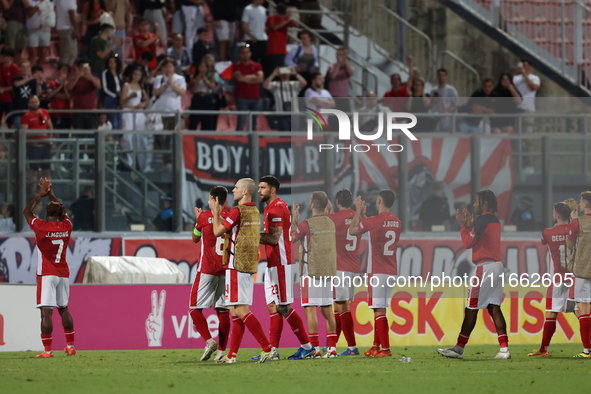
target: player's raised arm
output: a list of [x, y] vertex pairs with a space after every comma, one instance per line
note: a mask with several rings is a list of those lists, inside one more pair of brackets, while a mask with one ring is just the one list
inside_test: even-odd
[[192, 234], [192, 239], [194, 243], [198, 243], [201, 239], [201, 232], [197, 228], [199, 224], [199, 217], [202, 212], [202, 209], [200, 208], [195, 207], [196, 221], [196, 225]]
[[34, 216], [33, 212], [35, 207], [39, 202], [42, 198], [50, 193], [51, 189], [51, 183], [45, 178], [40, 178], [40, 185], [41, 187], [38, 195], [34, 197], [24, 209], [23, 213], [28, 223]]
[[228, 232], [228, 231], [222, 224], [223, 220], [221, 216], [222, 207], [219, 202], [217, 196], [215, 200], [209, 199], [209, 206], [212, 212], [213, 220], [213, 231], [215, 236], [218, 237]]
[[355, 214], [352, 219], [349, 230], [349, 234], [353, 236], [355, 235], [362, 234], [362, 233], [358, 228], [361, 217], [365, 215], [365, 203], [359, 195], [355, 201], [356, 210]]

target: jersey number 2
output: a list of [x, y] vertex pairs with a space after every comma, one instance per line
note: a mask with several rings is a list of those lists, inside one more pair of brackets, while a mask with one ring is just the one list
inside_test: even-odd
[[57, 245], [59, 245], [58, 251], [56, 256], [55, 261], [56, 264], [60, 263], [63, 250], [64, 243], [63, 240], [51, 240], [52, 244]]
[[385, 235], [387, 239], [388, 238], [391, 238], [391, 240], [385, 243], [384, 246], [384, 256], [390, 256], [394, 255], [394, 250], [390, 250], [389, 248], [396, 242], [396, 232], [394, 231], [387, 231]]

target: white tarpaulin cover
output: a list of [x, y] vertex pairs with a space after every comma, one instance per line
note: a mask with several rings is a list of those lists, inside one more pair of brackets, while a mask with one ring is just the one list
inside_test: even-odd
[[83, 283], [102, 284], [158, 284], [187, 283], [187, 278], [185, 272], [180, 269], [177, 265], [164, 258], [149, 258], [139, 257], [117, 256], [112, 257], [106, 256], [96, 256], [88, 258], [86, 269], [84, 274]]

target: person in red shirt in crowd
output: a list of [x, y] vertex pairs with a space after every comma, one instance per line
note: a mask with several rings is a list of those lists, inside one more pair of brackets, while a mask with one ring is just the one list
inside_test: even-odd
[[136, 57], [136, 61], [139, 61], [143, 52], [150, 51], [154, 56], [153, 60], [148, 65], [151, 71], [155, 70], [157, 66], [156, 53], [156, 46], [165, 47], [165, 42], [160, 33], [160, 26], [156, 23], [154, 24], [155, 28], [155, 34], [150, 32], [150, 22], [145, 19], [141, 19], [138, 25], [139, 33], [133, 36], [133, 44]]
[[268, 39], [267, 54], [267, 66], [270, 71], [264, 74], [267, 75], [278, 67], [283, 67], [285, 63], [285, 57], [287, 53], [288, 32], [288, 28], [296, 24], [291, 19], [291, 10], [287, 11], [285, 3], [278, 3], [276, 7], [276, 14], [268, 17], [266, 23]]
[[[240, 48], [239, 57], [241, 60], [233, 64], [232, 69], [235, 82], [235, 94], [237, 111], [260, 111], [260, 86], [264, 80], [262, 68], [260, 64], [251, 60], [251, 51], [249, 45], [247, 44]], [[246, 122], [246, 115], [238, 115], [237, 131], [242, 131]], [[253, 130], [257, 130], [257, 117], [253, 115], [252, 124]]]
[[[75, 78], [67, 83], [67, 87], [72, 99], [74, 110], [93, 110], [97, 109], [97, 103], [96, 90], [101, 90], [101, 85], [100, 80], [92, 75], [89, 63], [87, 59], [80, 59], [77, 63], [79, 71]], [[98, 125], [98, 117], [93, 113], [78, 112], [73, 114], [72, 119], [72, 125], [74, 129], [80, 129], [84, 130], [93, 129], [97, 129]]]
[[[37, 278], [37, 307], [41, 312], [41, 337], [44, 348], [44, 352], [36, 356], [36, 358], [48, 358], [53, 357], [52, 346], [52, 337], [53, 325], [52, 320], [53, 308], [57, 307], [62, 320], [67, 346], [63, 351], [70, 356], [75, 355], [74, 332], [73, 320], [68, 310], [69, 294], [69, 278], [70, 274], [66, 258], [68, 246], [73, 226], [67, 215], [64, 205], [53, 195], [51, 182], [46, 178], [40, 178], [40, 191], [29, 203], [25, 208], [23, 213], [30, 227], [35, 233], [38, 257]], [[46, 196], [52, 201], [46, 207], [46, 221], [34, 216], [35, 206]]]
[[382, 104], [390, 108], [394, 112], [405, 112], [405, 103], [409, 96], [407, 85], [412, 84], [414, 71], [413, 72], [412, 56], [407, 56], [407, 61], [409, 72], [409, 77], [406, 83], [403, 84], [401, 80], [400, 74], [396, 73], [391, 75], [391, 83], [392, 89], [384, 94], [384, 99]]
[[[36, 179], [39, 168], [41, 168], [43, 177], [47, 179], [51, 177], [50, 169], [51, 167], [49, 162], [38, 163], [37, 160], [51, 160], [51, 144], [46, 140], [50, 137], [48, 133], [42, 134], [29, 134], [27, 140], [26, 154], [27, 160], [31, 161], [29, 173], [29, 184], [34, 195], [36, 188]], [[40, 101], [37, 95], [32, 95], [28, 102], [29, 111], [22, 116], [21, 121], [21, 130], [53, 130], [53, 126], [48, 112], [44, 109], [40, 107]]]
[[[70, 66], [66, 64], [63, 64], [58, 66], [59, 75], [57, 79], [49, 82], [47, 88], [47, 97], [50, 101], [50, 110], [70, 110], [71, 106], [70, 99], [71, 98], [70, 93], [67, 88], [68, 84], [67, 81], [70, 70]], [[54, 113], [51, 118], [52, 123], [57, 130], [69, 130], [71, 127], [71, 113]]]
[[21, 75], [19, 67], [13, 62], [14, 56], [15, 54], [14, 49], [3, 47], [0, 51], [0, 118], [4, 115], [10, 112], [13, 101], [13, 78]]

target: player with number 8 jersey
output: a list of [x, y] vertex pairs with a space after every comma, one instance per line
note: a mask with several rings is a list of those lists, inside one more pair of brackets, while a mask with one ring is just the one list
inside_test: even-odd
[[[213, 231], [213, 216], [211, 210], [203, 211], [199, 208], [195, 208], [196, 223], [192, 238], [194, 243], [201, 242], [201, 255], [190, 297], [190, 314], [194, 325], [207, 344], [200, 361], [208, 360], [216, 350], [215, 362], [224, 358], [231, 325], [230, 320], [229, 309], [225, 304], [225, 269], [222, 261], [224, 236], [216, 237]], [[214, 341], [209, 330], [209, 325], [203, 314], [202, 309], [215, 307], [219, 322], [219, 344]], [[218, 200], [223, 207], [227, 200], [227, 189], [222, 186], [216, 186], [211, 189], [209, 199], [214, 202]], [[222, 208], [220, 216], [226, 219], [228, 212]]]

